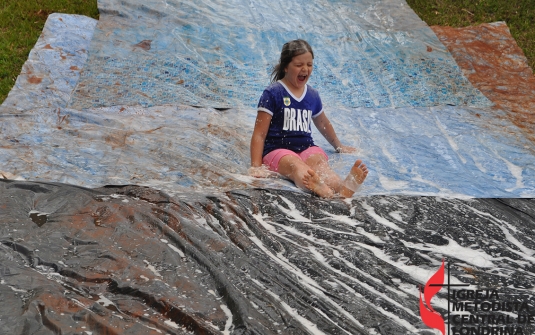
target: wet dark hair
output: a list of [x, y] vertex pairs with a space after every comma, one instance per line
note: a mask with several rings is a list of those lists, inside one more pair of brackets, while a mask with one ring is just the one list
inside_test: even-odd
[[278, 64], [274, 66], [271, 75], [271, 79], [272, 83], [277, 81], [283, 79], [285, 75], [285, 70], [290, 62], [292, 61], [293, 57], [298, 56], [309, 51], [314, 59], [314, 54], [311, 47], [307, 41], [301, 39], [297, 39], [286, 43], [283, 46]]

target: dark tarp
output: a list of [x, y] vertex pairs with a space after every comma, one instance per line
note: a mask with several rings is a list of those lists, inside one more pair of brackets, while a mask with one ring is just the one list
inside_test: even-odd
[[[65, 184], [16, 181], [0, 181], [0, 279], [0, 334], [298, 334], [430, 334], [419, 315], [419, 288], [439, 267], [443, 257], [450, 266], [450, 282], [470, 284], [470, 288], [493, 288], [504, 298], [524, 301], [535, 311], [534, 300], [535, 201], [531, 199], [446, 199], [435, 197], [381, 196], [327, 201], [306, 194], [279, 190], [251, 189], [227, 193], [218, 197], [188, 195], [187, 199], [172, 197], [154, 189], [136, 186], [111, 186], [95, 189], [88, 189]], [[444, 288], [433, 301], [434, 308], [445, 315], [447, 308], [447, 292]], [[532, 325], [522, 325], [525, 334], [532, 334]]]

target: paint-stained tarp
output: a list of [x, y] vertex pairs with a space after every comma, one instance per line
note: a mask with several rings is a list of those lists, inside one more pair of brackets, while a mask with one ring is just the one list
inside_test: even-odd
[[500, 108], [506, 111], [509, 119], [533, 142], [535, 141], [535, 77], [533, 71], [528, 65], [522, 52], [511, 35], [505, 22], [498, 22], [490, 24], [485, 24], [475, 27], [456, 28], [433, 26], [433, 30], [437, 35], [441, 42], [445, 44], [471, 83], [480, 90]]

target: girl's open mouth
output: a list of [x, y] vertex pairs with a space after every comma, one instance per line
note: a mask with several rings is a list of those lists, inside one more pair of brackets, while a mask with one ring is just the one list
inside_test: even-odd
[[307, 75], [299, 75], [298, 78], [299, 81], [305, 81], [307, 77]]

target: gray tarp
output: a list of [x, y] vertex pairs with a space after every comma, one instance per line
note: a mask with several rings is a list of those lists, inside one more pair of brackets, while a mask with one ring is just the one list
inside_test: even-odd
[[[451, 270], [443, 283], [471, 285], [454, 289], [494, 288], [499, 296], [487, 301], [526, 303], [534, 313], [535, 202], [527, 199], [447, 199], [434, 197], [372, 196], [345, 201], [328, 201], [290, 191], [251, 189], [231, 192], [219, 197], [189, 195], [187, 199], [172, 197], [150, 188], [129, 186], [88, 189], [63, 184], [0, 181], [0, 203], [3, 207], [0, 216], [0, 294], [4, 303], [0, 304], [0, 334], [97, 334], [384, 334], [432, 334], [420, 319], [418, 286], [423, 286], [438, 269], [442, 258], [446, 258]], [[448, 309], [447, 291], [445, 287], [430, 303], [445, 317]], [[512, 321], [527, 311], [485, 312], [489, 315], [512, 315]], [[533, 325], [519, 324], [524, 334], [533, 334]]]

